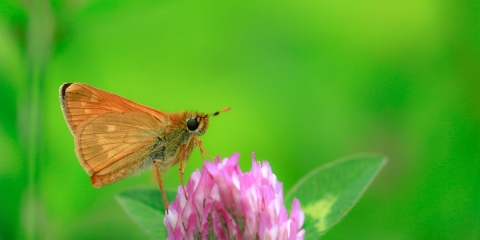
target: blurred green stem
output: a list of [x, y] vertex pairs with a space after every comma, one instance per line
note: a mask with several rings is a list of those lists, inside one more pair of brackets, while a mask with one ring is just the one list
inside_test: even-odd
[[[27, 159], [28, 173], [28, 182], [25, 205], [24, 216], [25, 237], [28, 239], [40, 239], [39, 233], [46, 231], [38, 226], [45, 225], [44, 218], [39, 214], [43, 208], [40, 202], [40, 195], [37, 189], [39, 177], [39, 173], [42, 125], [42, 83], [45, 77], [46, 68], [50, 58], [50, 53], [52, 48], [53, 38], [54, 21], [50, 6], [50, 2], [46, 0], [31, 0], [26, 3], [27, 11], [29, 19], [26, 36], [26, 48], [27, 82], [25, 98], [26, 108], [25, 106], [24, 116], [19, 116], [22, 123], [26, 130], [26, 136], [27, 141], [25, 147]], [[47, 237], [44, 234], [43, 238]]]

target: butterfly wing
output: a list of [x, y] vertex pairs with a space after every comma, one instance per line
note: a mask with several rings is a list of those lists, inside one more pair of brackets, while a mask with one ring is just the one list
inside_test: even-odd
[[118, 112], [141, 111], [146, 112], [154, 116], [161, 121], [168, 121], [168, 114], [136, 103], [117, 95], [107, 92], [86, 84], [80, 83], [65, 83], [60, 88], [60, 101], [64, 117], [73, 135], [82, 124], [92, 118], [108, 112]]
[[60, 97], [61, 105], [65, 119], [75, 139], [75, 149], [81, 165], [89, 175], [94, 186], [99, 187], [117, 181], [151, 165], [153, 155], [159, 153], [165, 143], [160, 140], [163, 131], [171, 125], [171, 121], [167, 114], [138, 104], [124, 98], [81, 83], [65, 83], [60, 88]]
[[148, 113], [142, 112], [128, 112], [124, 113], [110, 112], [101, 115], [92, 119], [81, 126], [75, 136], [75, 149], [79, 160], [84, 169], [89, 175], [94, 186], [98, 187], [115, 182], [143, 169], [153, 164], [154, 155], [161, 152], [165, 142], [162, 142], [160, 137], [164, 129], [161, 123]]

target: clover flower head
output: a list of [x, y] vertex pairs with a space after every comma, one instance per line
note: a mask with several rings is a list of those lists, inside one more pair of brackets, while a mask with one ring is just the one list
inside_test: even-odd
[[305, 231], [302, 227], [304, 220], [304, 214], [297, 199], [293, 200], [291, 211], [289, 217], [283, 201], [283, 187], [276, 177], [267, 161], [261, 163], [254, 161], [254, 154], [252, 154], [252, 169], [248, 172], [242, 172], [238, 164], [239, 154], [235, 154], [221, 161], [219, 157], [213, 162], [204, 162], [202, 171], [197, 169], [191, 176], [186, 190], [187, 198], [182, 187], [178, 187], [178, 193], [175, 201], [170, 204], [168, 212], [165, 216], [164, 222], [167, 227], [169, 240], [178, 239], [280, 239], [297, 240], [304, 239]]

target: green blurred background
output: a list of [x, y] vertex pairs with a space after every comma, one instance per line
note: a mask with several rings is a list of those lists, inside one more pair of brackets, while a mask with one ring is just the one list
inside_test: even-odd
[[[0, 0], [0, 239], [148, 239], [144, 233], [125, 213], [113, 198], [118, 192], [135, 187], [156, 187], [151, 170], [101, 189], [94, 189], [74, 153], [73, 138], [64, 121], [59, 105], [58, 88], [63, 82], [84, 82], [169, 113], [184, 109], [213, 112], [231, 105], [232, 111], [211, 119], [208, 133], [201, 138], [207, 151], [215, 155], [227, 156], [240, 151], [242, 168], [249, 171], [251, 151], [256, 151], [258, 160], [267, 158], [286, 190], [311, 169], [343, 156], [360, 152], [378, 152], [389, 156], [389, 162], [364, 196], [347, 216], [323, 238], [330, 239], [480, 239], [479, 153], [480, 144], [480, 1], [453, 0], [381, 1], [314, 1], [234, 0], [230, 1], [160, 0], [86, 0], [22, 1]], [[176, 188], [180, 183], [178, 171], [173, 168], [163, 177], [168, 188]], [[186, 176], [201, 165], [200, 153], [196, 149], [190, 159]]]

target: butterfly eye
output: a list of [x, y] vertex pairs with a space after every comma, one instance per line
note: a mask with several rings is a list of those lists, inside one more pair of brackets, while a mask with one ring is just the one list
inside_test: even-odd
[[193, 131], [197, 129], [199, 124], [197, 120], [194, 118], [192, 118], [187, 121], [187, 126], [188, 130]]

